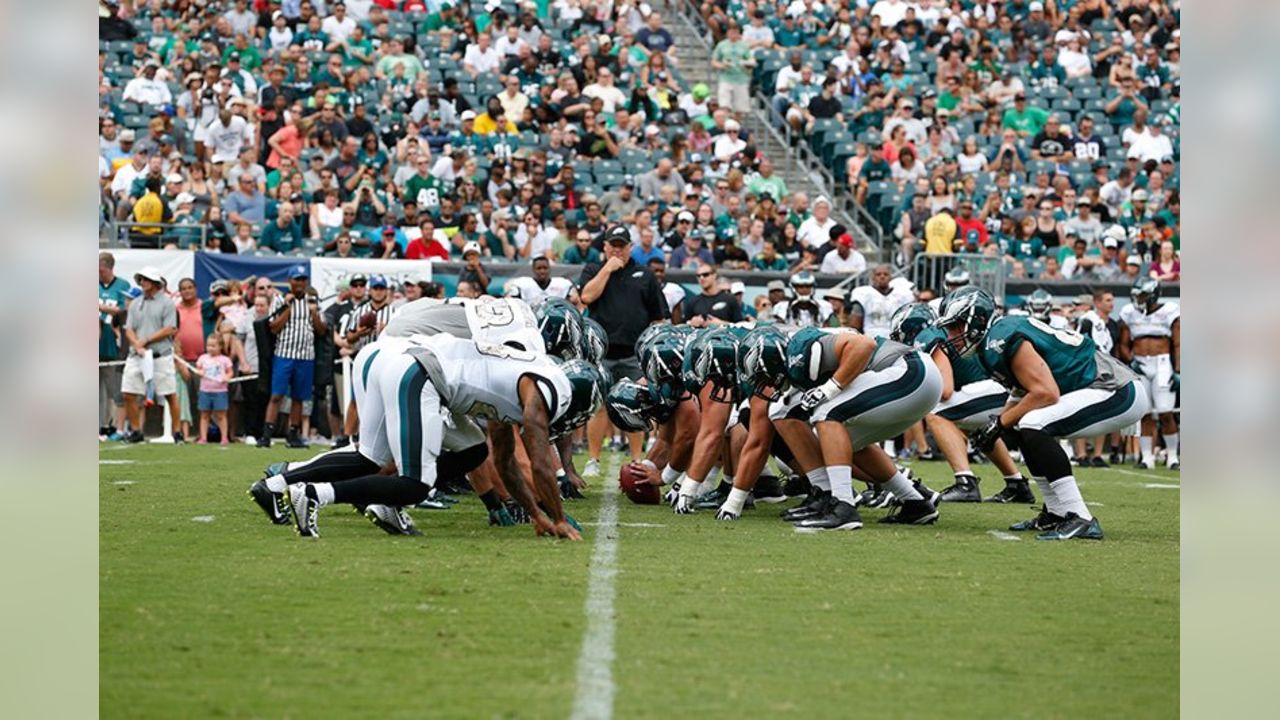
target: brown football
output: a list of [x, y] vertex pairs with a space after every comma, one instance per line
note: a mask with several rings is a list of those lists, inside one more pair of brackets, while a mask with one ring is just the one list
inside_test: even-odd
[[623, 492], [633, 503], [645, 505], [653, 505], [660, 504], [662, 497], [661, 488], [643, 481], [644, 475], [629, 463], [622, 466], [619, 472], [619, 483]]
[[368, 312], [361, 316], [357, 324], [362, 328], [367, 328], [371, 329], [375, 327], [377, 323], [377, 314], [373, 312]]

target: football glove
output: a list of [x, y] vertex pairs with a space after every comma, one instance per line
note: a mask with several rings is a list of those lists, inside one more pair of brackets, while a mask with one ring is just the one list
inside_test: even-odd
[[691, 496], [683, 495], [678, 495], [673, 507], [673, 511], [677, 514], [691, 514], [695, 512], [695, 501]]
[[516, 525], [515, 521], [508, 512], [506, 507], [500, 507], [489, 511], [488, 516], [490, 526], [494, 526], [507, 527]]
[[[575, 530], [581, 533], [583, 529], [576, 519], [566, 512], [564, 513], [565, 521]], [[550, 511], [540, 502], [539, 506], [549, 518], [551, 515]]]
[[503, 502], [505, 511], [515, 524], [527, 524], [531, 521], [523, 506], [513, 498], [509, 498]]
[[679, 494], [680, 484], [677, 480], [663, 496], [663, 501], [670, 506], [674, 507], [674, 505]]
[[975, 432], [970, 438], [975, 448], [985, 454], [989, 453], [993, 449], [996, 442], [1002, 436], [1004, 429], [998, 416], [991, 419], [986, 426]]
[[565, 475], [558, 478], [559, 489], [562, 499], [584, 499], [585, 497], [573, 483], [567, 475]]
[[1130, 367], [1138, 376], [1142, 377], [1146, 377], [1146, 373], [1139, 361], [1136, 358], [1130, 362]]
[[727, 509], [722, 505], [716, 513], [715, 519], [719, 521], [735, 521], [740, 518], [740, 514]]
[[1176, 393], [1180, 391], [1180, 373], [1176, 372], [1173, 372], [1170, 379], [1169, 387], [1172, 392]]
[[811, 412], [824, 403], [835, 397], [843, 389], [833, 378], [819, 386], [805, 392], [801, 398], [800, 402], [800, 406], [803, 410]]

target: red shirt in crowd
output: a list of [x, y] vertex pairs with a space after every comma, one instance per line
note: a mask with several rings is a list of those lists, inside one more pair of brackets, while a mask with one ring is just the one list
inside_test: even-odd
[[420, 237], [409, 242], [404, 255], [405, 259], [415, 260], [436, 258], [443, 260], [449, 260], [449, 250], [435, 238], [428, 240]]

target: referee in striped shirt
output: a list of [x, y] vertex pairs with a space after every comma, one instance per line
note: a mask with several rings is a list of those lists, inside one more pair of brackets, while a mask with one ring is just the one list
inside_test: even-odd
[[[350, 347], [353, 358], [363, 348], [377, 339], [393, 315], [392, 299], [388, 279], [382, 275], [373, 275], [368, 281], [369, 299], [353, 308], [347, 316], [343, 330], [346, 341]], [[353, 398], [349, 398], [344, 421], [344, 437], [348, 438], [357, 431], [359, 422], [358, 411]]]
[[326, 326], [320, 314], [316, 300], [308, 296], [309, 269], [304, 263], [291, 268], [288, 295], [278, 299], [270, 317], [269, 327], [276, 339], [272, 365], [271, 394], [262, 435], [257, 442], [258, 447], [269, 447], [275, 428], [274, 421], [286, 392], [291, 399], [287, 446], [293, 448], [307, 447], [300, 430], [303, 402], [311, 399], [314, 393], [315, 333], [325, 333]]

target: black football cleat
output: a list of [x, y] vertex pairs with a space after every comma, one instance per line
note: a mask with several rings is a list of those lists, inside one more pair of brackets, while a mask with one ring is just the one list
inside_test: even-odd
[[921, 481], [917, 479], [913, 484], [914, 489], [926, 500], [932, 504], [937, 505], [941, 499], [941, 493], [930, 488]]
[[757, 480], [756, 484], [752, 491], [752, 497], [756, 503], [775, 504], [785, 502], [787, 498], [781, 483], [777, 477], [770, 475], [761, 475]]
[[732, 484], [725, 481], [721, 480], [715, 489], [702, 495], [695, 499], [694, 508], [702, 510], [715, 510], [719, 508], [727, 498], [732, 488]]
[[1010, 531], [1018, 532], [1037, 531], [1048, 531], [1053, 529], [1065, 521], [1065, 518], [1049, 512], [1046, 508], [1042, 507], [1040, 513], [1034, 518], [1014, 524], [1009, 527]]
[[867, 490], [857, 496], [854, 503], [856, 507], [862, 507], [872, 509], [882, 509], [891, 506], [894, 500], [893, 496], [886, 489], [882, 489], [875, 485], [868, 485]]
[[951, 503], [977, 503], [982, 501], [981, 493], [979, 487], [980, 480], [975, 475], [956, 475], [956, 482], [941, 492], [941, 501]]
[[1101, 526], [1096, 518], [1086, 520], [1075, 513], [1070, 513], [1057, 525], [1037, 535], [1037, 540], [1043, 540], [1047, 541], [1080, 539], [1087, 540], [1102, 540], [1104, 536]]
[[815, 517], [823, 513], [831, 493], [815, 486], [802, 504], [781, 513], [781, 518], [788, 522], [795, 522]]
[[289, 499], [295, 523], [295, 530], [301, 537], [315, 538], [319, 537], [317, 518], [319, 507], [318, 501], [308, 496], [305, 483], [296, 483], [288, 486]]
[[258, 480], [251, 485], [247, 492], [253, 500], [264, 512], [273, 524], [280, 525], [290, 523], [290, 505], [284, 493], [277, 493], [270, 490], [264, 480]]
[[1104, 469], [1109, 468], [1110, 464], [1101, 456], [1095, 456], [1090, 458], [1088, 464], [1090, 467]]
[[901, 505], [888, 515], [880, 520], [881, 524], [890, 524], [926, 525], [935, 523], [940, 515], [935, 505], [926, 499], [905, 501]]
[[807, 497], [812, 488], [811, 484], [806, 476], [802, 475], [791, 475], [786, 480], [783, 487], [784, 492], [787, 498]]
[[857, 509], [851, 504], [838, 500], [834, 500], [828, 504], [825, 512], [821, 515], [800, 521], [795, 525], [799, 528], [807, 528], [825, 531], [852, 530], [861, 528], [863, 524]]
[[1036, 498], [1028, 482], [1006, 481], [1006, 486], [999, 492], [985, 499], [985, 502], [1012, 504], [1023, 504], [1032, 505], [1036, 503]]

